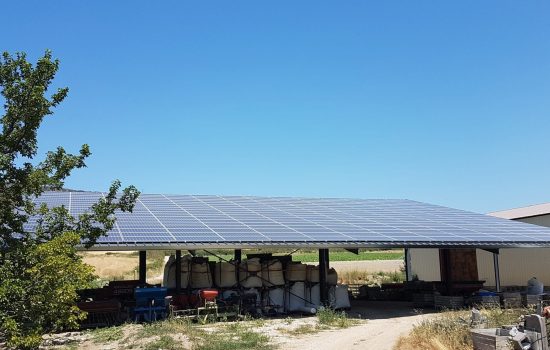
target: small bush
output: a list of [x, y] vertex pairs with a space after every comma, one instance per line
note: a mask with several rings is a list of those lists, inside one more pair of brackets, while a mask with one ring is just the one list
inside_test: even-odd
[[344, 311], [340, 312], [327, 308], [318, 311], [317, 315], [318, 321], [319, 326], [343, 328], [347, 328], [356, 324], [357, 324], [357, 320], [353, 320], [347, 317], [347, 315]]
[[[449, 311], [441, 313], [437, 317], [429, 318], [424, 320], [414, 327], [410, 334], [405, 337], [400, 338], [395, 348], [397, 350], [437, 350], [441, 349], [456, 350], [468, 350], [472, 349], [472, 343], [470, 333], [470, 310], [462, 310], [460, 311]], [[531, 313], [527, 310], [519, 309], [482, 308], [480, 312], [486, 320], [487, 327], [498, 327], [517, 323], [521, 314]]]

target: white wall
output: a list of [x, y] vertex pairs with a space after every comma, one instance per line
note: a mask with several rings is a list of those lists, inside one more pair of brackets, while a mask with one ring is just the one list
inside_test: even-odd
[[[540, 280], [546, 286], [550, 286], [550, 248], [512, 248], [508, 249], [501, 249], [499, 256], [500, 276], [501, 286], [526, 286], [528, 280], [533, 276]], [[411, 270], [413, 275], [417, 275], [420, 280], [433, 281], [439, 281], [440, 277], [439, 256], [438, 249], [410, 249], [411, 261]], [[485, 286], [494, 286], [494, 269], [492, 253], [478, 249], [476, 250], [478, 269], [478, 275], [480, 280], [485, 280]], [[528, 218], [516, 220], [536, 225], [550, 227], [550, 215], [545, 215]]]
[[[511, 286], [515, 285], [522, 286], [526, 286], [529, 279], [534, 276], [546, 285], [544, 286], [550, 286], [550, 248], [512, 248], [508, 249], [500, 249], [499, 260], [501, 286]], [[479, 279], [486, 281], [485, 285], [490, 286], [495, 286], [494, 277], [493, 257], [491, 253], [478, 249], [477, 254]]]
[[419, 280], [430, 281], [440, 281], [441, 279], [440, 273], [439, 254], [439, 250], [437, 249], [413, 248], [409, 250], [410, 257], [411, 271], [413, 276], [416, 275]]
[[[500, 249], [499, 259], [501, 286], [526, 286], [529, 279], [534, 276], [542, 282], [546, 286], [550, 286], [550, 248], [511, 248], [509, 249]], [[411, 263], [411, 270], [413, 275], [417, 275], [420, 280], [431, 281], [441, 281], [440, 276], [439, 253], [438, 249], [424, 249], [417, 248], [410, 249]], [[485, 280], [485, 286], [494, 286], [494, 270], [492, 253], [479, 249], [476, 250], [479, 280]]]

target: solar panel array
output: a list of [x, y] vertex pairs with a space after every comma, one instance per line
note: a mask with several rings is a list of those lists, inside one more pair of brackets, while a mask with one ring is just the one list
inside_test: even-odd
[[[338, 199], [271, 197], [141, 194], [132, 213], [117, 213], [117, 223], [107, 236], [100, 238], [96, 247], [117, 246], [143, 246], [160, 248], [170, 245], [185, 247], [242, 247], [262, 245], [267, 246], [316, 246], [331, 245], [344, 247], [359, 246], [363, 247], [462, 246], [502, 247], [511, 246], [550, 246], [550, 229], [542, 227], [409, 200], [383, 199]], [[35, 201], [52, 206], [64, 205], [72, 215], [78, 215], [88, 210], [104, 194], [97, 192], [46, 192]], [[34, 224], [31, 219], [26, 228], [31, 231]]]

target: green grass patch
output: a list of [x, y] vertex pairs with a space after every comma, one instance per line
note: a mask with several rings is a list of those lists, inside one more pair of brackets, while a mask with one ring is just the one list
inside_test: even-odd
[[196, 336], [200, 339], [195, 344], [192, 350], [270, 350], [275, 348], [271, 345], [269, 336], [253, 331], [250, 327], [243, 324], [243, 322], [235, 322], [219, 328], [211, 332], [202, 331], [202, 332]]
[[123, 326], [117, 326], [113, 327], [101, 328], [95, 329], [90, 331], [91, 338], [94, 343], [98, 344], [103, 343], [107, 343], [117, 341], [123, 338], [124, 335], [123, 330]]
[[350, 327], [359, 323], [358, 320], [348, 318], [347, 314], [343, 311], [339, 312], [328, 308], [318, 310], [317, 315], [318, 326], [321, 328], [325, 327], [332, 328], [330, 327], [342, 328], [346, 328]]
[[183, 319], [167, 319], [167, 320], [155, 322], [148, 324], [144, 324], [143, 328], [138, 332], [137, 337], [149, 337], [170, 335], [178, 333], [185, 334], [193, 333], [193, 326], [189, 320]]

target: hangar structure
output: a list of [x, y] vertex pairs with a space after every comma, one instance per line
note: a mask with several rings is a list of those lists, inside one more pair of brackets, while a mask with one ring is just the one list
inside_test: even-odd
[[[550, 248], [540, 247], [520, 248], [500, 249], [500, 283], [505, 286], [524, 286], [530, 277], [535, 277], [546, 285], [550, 285]], [[410, 249], [411, 272], [421, 279], [439, 281], [441, 277], [441, 263], [439, 249]], [[550, 227], [550, 202], [529, 206], [488, 213], [489, 216], [546, 227]], [[492, 258], [490, 253], [481, 249], [477, 249], [471, 253], [471, 260], [477, 272], [479, 279], [486, 281], [486, 285], [495, 286], [495, 280], [492, 271]]]
[[[140, 251], [139, 279], [144, 282], [146, 278], [145, 260], [147, 250], [176, 250], [176, 260], [181, 258], [181, 250], [214, 249], [230, 249], [235, 251], [235, 260], [240, 260], [241, 249], [262, 248], [295, 249], [302, 248], [319, 249], [321, 298], [326, 300], [326, 274], [329, 267], [328, 252], [329, 248], [342, 248], [353, 250], [360, 248], [405, 248], [408, 280], [412, 277], [409, 248], [427, 248], [437, 251], [440, 256], [441, 280], [451, 284], [466, 278], [478, 277], [458, 273], [467, 266], [472, 250], [483, 249], [492, 254], [497, 292], [499, 289], [499, 248], [535, 248], [550, 247], [550, 228], [410, 200], [394, 199], [299, 198], [281, 197], [141, 194], [132, 213], [118, 212], [116, 226], [105, 237], [101, 237], [91, 250], [126, 250]], [[46, 192], [35, 201], [52, 206], [64, 205], [74, 217], [84, 212], [105, 194], [98, 192]], [[31, 219], [26, 225], [26, 230], [32, 230], [36, 222]], [[457, 270], [455, 264], [463, 264], [462, 268]]]

